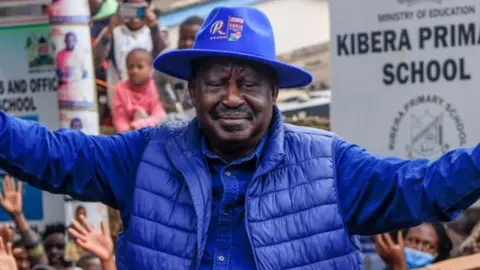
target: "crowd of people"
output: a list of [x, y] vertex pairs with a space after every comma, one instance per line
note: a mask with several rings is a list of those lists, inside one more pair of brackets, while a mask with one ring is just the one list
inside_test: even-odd
[[[152, 1], [140, 0], [127, 0], [123, 1], [109, 0], [89, 0], [93, 20], [91, 30], [95, 70], [99, 91], [99, 96], [101, 123], [105, 125], [113, 124], [116, 132], [121, 132], [156, 125], [168, 119], [188, 119], [194, 117], [194, 110], [189, 100], [189, 96], [185, 81], [175, 79], [152, 69], [152, 59], [161, 53], [167, 51], [171, 43], [169, 39], [168, 31], [158, 23], [158, 12], [150, 6]], [[180, 24], [177, 46], [180, 49], [188, 49], [192, 48], [195, 37], [203, 22], [203, 18], [193, 15]], [[143, 4], [147, 6], [145, 18], [127, 18], [122, 16], [119, 4], [126, 3]], [[103, 16], [98, 16], [95, 12], [102, 12]]]
[[[112, 122], [117, 132], [122, 132], [154, 126], [167, 119], [190, 118], [195, 115], [186, 82], [153, 70], [152, 59], [168, 49], [170, 43], [167, 31], [159, 25], [156, 12], [149, 7], [144, 19], [134, 18], [124, 18], [119, 11], [119, 3], [115, 0], [89, 0], [93, 20], [91, 30], [96, 78], [104, 83], [105, 91], [99, 91], [99, 100], [106, 104], [103, 114], [109, 114], [111, 109]], [[96, 231], [89, 223], [85, 214], [79, 211], [69, 227], [62, 224], [49, 224], [41, 236], [32, 230], [22, 212], [22, 184], [9, 176], [4, 177], [0, 205], [10, 215], [15, 226], [0, 225], [0, 270], [57, 269], [63, 270], [72, 269], [115, 269], [115, 240], [102, 222], [100, 231]], [[454, 222], [444, 223], [424, 223], [408, 229], [372, 236], [360, 236], [366, 270], [388, 269], [397, 270], [422, 268], [450, 259], [480, 253], [480, 209], [473, 208], [463, 212]], [[187, 19], [180, 25], [177, 45], [179, 49], [191, 49], [196, 36], [204, 21], [201, 17], [194, 16]], [[68, 237], [72, 238], [78, 246], [84, 250], [81, 257], [71, 261], [66, 253]], [[132, 3], [150, 5], [150, 0], [124, 0]], [[69, 39], [75, 38], [70, 34]]]

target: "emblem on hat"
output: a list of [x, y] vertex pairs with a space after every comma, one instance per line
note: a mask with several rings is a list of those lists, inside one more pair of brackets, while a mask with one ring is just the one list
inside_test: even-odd
[[229, 41], [235, 41], [239, 40], [242, 36], [243, 29], [244, 23], [244, 19], [237, 17], [229, 17], [227, 27], [225, 32], [224, 29], [225, 24], [224, 21], [220, 20], [215, 21], [210, 27], [211, 40], [226, 39]]

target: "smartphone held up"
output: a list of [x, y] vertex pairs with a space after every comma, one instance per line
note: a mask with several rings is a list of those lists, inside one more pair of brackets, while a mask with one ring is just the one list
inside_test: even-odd
[[147, 4], [145, 3], [140, 4], [128, 3], [122, 3], [121, 8], [121, 15], [125, 18], [137, 18], [142, 19], [144, 18], [146, 14]]

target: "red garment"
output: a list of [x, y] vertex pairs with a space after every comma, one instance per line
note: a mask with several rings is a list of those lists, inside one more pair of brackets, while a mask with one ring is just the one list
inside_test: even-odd
[[[149, 126], [154, 126], [158, 124], [160, 120], [167, 116], [164, 107], [160, 101], [154, 80], [151, 77], [148, 82], [141, 86], [135, 86], [130, 84], [128, 80], [119, 82], [116, 87], [113, 100], [112, 113], [114, 126], [117, 132], [124, 132], [133, 129], [137, 129]], [[136, 120], [133, 119], [138, 110], [146, 113], [148, 117]]]

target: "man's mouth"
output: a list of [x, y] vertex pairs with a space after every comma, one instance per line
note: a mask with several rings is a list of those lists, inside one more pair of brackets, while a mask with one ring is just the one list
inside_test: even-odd
[[241, 113], [231, 113], [229, 114], [225, 114], [219, 115], [220, 120], [221, 119], [230, 120], [235, 120], [248, 119], [249, 117], [248, 115]]

